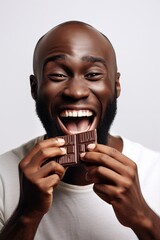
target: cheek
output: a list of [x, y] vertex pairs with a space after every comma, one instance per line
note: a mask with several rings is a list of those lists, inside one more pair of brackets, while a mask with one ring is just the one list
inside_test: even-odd
[[96, 96], [99, 100], [102, 106], [102, 109], [105, 109], [107, 104], [112, 101], [113, 97], [114, 99], [115, 92], [114, 87], [110, 84], [103, 82], [96, 84], [95, 85], [92, 89], [92, 91]]
[[108, 109], [111, 104], [112, 104], [115, 98], [115, 84], [112, 82], [114, 81], [110, 82], [109, 81], [105, 80], [105, 82], [100, 82], [102, 83], [97, 84], [97, 86], [92, 89], [95, 95], [98, 99], [101, 105], [101, 119], [103, 119], [106, 114], [106, 109]]
[[54, 86], [52, 85], [54, 84], [46, 83], [45, 84], [41, 84], [39, 87], [39, 89], [38, 93], [40, 98], [46, 100], [44, 101], [49, 101], [56, 97], [56, 96], [58, 93], [58, 87]]

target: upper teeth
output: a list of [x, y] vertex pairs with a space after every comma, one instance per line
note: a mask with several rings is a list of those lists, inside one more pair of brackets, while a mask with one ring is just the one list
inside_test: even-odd
[[88, 117], [93, 115], [93, 113], [89, 110], [65, 110], [59, 114], [61, 115], [59, 116], [64, 117]]

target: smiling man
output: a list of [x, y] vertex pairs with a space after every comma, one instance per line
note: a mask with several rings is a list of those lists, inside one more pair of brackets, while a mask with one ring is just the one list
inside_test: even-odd
[[[101, 33], [86, 23], [73, 21], [63, 23], [50, 30], [37, 43], [34, 54], [33, 63], [34, 74], [30, 76], [31, 92], [36, 104], [36, 111], [46, 131], [46, 135], [32, 140], [18, 148], [3, 154], [0, 158], [0, 222], [1, 230], [0, 239], [25, 240], [40, 239], [93, 240], [114, 240], [121, 239], [160, 240], [160, 190], [160, 154], [147, 149], [140, 145], [129, 141], [123, 138], [110, 135], [109, 130], [116, 114], [117, 105], [116, 101], [120, 94], [120, 75], [117, 70], [116, 58], [114, 50], [109, 40]], [[76, 134], [89, 131], [97, 128], [97, 144], [89, 144], [87, 152], [80, 154], [81, 164], [77, 166], [65, 168], [54, 160], [56, 157], [66, 155], [65, 140], [59, 136]]]
[[[116, 98], [120, 95], [119, 73], [117, 73], [117, 69], [115, 55], [114, 51], [109, 41], [101, 34], [88, 25], [78, 24], [78, 29], [76, 24], [69, 23], [67, 28], [65, 24], [55, 28], [42, 37], [37, 45], [34, 56], [34, 76], [31, 76], [32, 95], [36, 101], [37, 112], [46, 130], [49, 137], [57, 136], [65, 134], [72, 134], [98, 128], [98, 138], [99, 142], [106, 143], [107, 135], [110, 125], [114, 118], [116, 111]], [[88, 31], [91, 33], [88, 35]]]

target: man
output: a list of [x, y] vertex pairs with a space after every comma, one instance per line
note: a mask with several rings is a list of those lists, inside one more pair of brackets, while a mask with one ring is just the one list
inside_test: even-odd
[[[32, 96], [35, 100], [37, 113], [46, 131], [46, 136], [37, 138], [24, 145], [1, 156], [0, 161], [0, 222], [2, 230], [0, 235], [0, 239], [25, 240], [40, 239], [93, 240], [110, 240], [125, 239], [156, 240], [160, 239], [160, 185], [160, 154], [150, 151], [140, 145], [118, 137], [111, 136], [109, 130], [116, 113], [116, 100], [120, 94], [120, 75], [117, 71], [116, 59], [114, 50], [108, 39], [90, 25], [80, 22], [73, 21], [61, 24], [51, 30], [40, 39], [35, 49], [33, 63], [34, 74], [30, 78]], [[80, 155], [82, 164], [76, 167], [66, 168], [54, 161], [54, 157], [65, 155], [64, 141], [60, 136], [93, 130], [97, 129], [98, 144], [88, 144], [88, 151]]]

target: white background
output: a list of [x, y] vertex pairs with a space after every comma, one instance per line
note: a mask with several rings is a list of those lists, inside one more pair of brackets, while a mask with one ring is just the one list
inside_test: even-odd
[[153, 149], [160, 150], [160, 111], [159, 107], [160, 99], [160, 39], [160, 0], [154, 0], [83, 0], [79, 1], [73, 0], [26, 0], [0, 0], [0, 153], [17, 146], [36, 136], [45, 133], [35, 113], [34, 106], [34, 102], [30, 95], [29, 76], [32, 72], [32, 55], [34, 47], [38, 39], [46, 32], [55, 25], [68, 20], [79, 20], [87, 22], [106, 34], [114, 45], [117, 54], [119, 70], [121, 74], [122, 93], [118, 101], [118, 113], [112, 131], [117, 134], [139, 142]]

